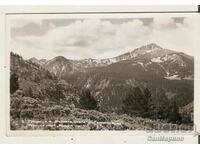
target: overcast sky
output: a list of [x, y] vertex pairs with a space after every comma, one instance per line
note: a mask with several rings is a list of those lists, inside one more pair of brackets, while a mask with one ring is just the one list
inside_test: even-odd
[[11, 19], [11, 40], [10, 47], [12, 51], [21, 55], [27, 59], [33, 57], [50, 59], [56, 56], [64, 56], [69, 59], [98, 58], [96, 59], [113, 57], [135, 49], [136, 48], [153, 42], [156, 43], [162, 47], [178, 51], [184, 52], [193, 56], [194, 52], [192, 46], [194, 29], [193, 26], [193, 20], [190, 18], [185, 18], [181, 17], [177, 18], [168, 18], [125, 18], [117, 19], [113, 18], [105, 19], [100, 18], [98, 19], [29, 19]]

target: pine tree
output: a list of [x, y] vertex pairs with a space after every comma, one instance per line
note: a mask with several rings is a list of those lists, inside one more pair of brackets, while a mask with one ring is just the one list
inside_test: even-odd
[[179, 113], [177, 103], [175, 102], [174, 101], [171, 112], [169, 115], [169, 121], [173, 123], [180, 123], [181, 122], [181, 118]]
[[145, 88], [144, 93], [144, 100], [143, 98], [144, 102], [143, 100], [144, 104], [143, 105], [144, 109], [143, 107], [144, 113], [144, 115], [142, 116], [151, 118], [153, 115], [154, 110], [155, 106], [153, 102], [150, 90], [147, 88]]
[[123, 102], [123, 106], [122, 108], [124, 113], [126, 113], [132, 116], [133, 115], [140, 116], [142, 115], [142, 111], [143, 113], [144, 111], [143, 107], [144, 108], [143, 104], [144, 106], [144, 97], [142, 92], [140, 88], [139, 87], [135, 87], [137, 88], [134, 88], [132, 92], [127, 95]]
[[132, 114], [133, 107], [132, 109], [133, 105], [133, 100], [134, 98], [132, 93], [129, 93], [126, 97], [124, 101], [123, 102], [122, 111], [127, 114], [129, 115], [133, 115]]
[[19, 89], [18, 77], [17, 74], [13, 73], [12, 75], [11, 73], [10, 82], [10, 93], [12, 94], [17, 90]]
[[62, 86], [58, 84], [55, 86], [55, 91], [54, 96], [58, 103], [60, 104], [61, 102], [61, 100], [65, 99], [64, 90]]
[[167, 97], [164, 90], [160, 89], [156, 89], [156, 96], [155, 100], [156, 98], [154, 113], [154, 119], [166, 119], [168, 115], [168, 113], [170, 110], [170, 108], [168, 107], [170, 107], [168, 98]]
[[82, 90], [82, 92], [80, 98], [80, 104], [82, 108], [92, 110], [98, 110], [98, 104], [94, 97], [92, 95], [89, 89], [85, 89], [87, 90]]

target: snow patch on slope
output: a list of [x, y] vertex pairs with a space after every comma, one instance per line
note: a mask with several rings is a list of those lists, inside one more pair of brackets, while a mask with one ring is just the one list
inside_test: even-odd
[[130, 65], [135, 66], [137, 65], [137, 63], [133, 63]]
[[169, 76], [165, 77], [165, 79], [172, 80], [181, 80], [180, 76], [179, 78], [178, 75], [171, 75], [173, 76]]
[[159, 58], [161, 57], [156, 57], [158, 58], [152, 58], [151, 61], [153, 62], [160, 63], [164, 62]]

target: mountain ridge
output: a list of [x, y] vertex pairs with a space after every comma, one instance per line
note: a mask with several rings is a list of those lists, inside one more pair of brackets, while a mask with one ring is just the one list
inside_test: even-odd
[[[151, 67], [151, 69], [154, 64], [154, 71], [155, 69], [155, 64], [159, 70], [164, 70], [165, 77], [169, 79], [172, 79], [172, 77], [176, 77], [176, 79], [181, 78], [179, 77], [187, 79], [189, 76], [190, 80], [192, 78], [193, 70], [192, 65], [193, 57], [186, 54], [182, 52], [178, 52], [160, 47], [160, 46], [154, 43], [151, 43], [137, 48], [130, 52], [128, 52], [118, 56], [105, 59], [93, 59], [91, 58], [78, 60], [68, 59], [63, 56], [58, 56], [50, 60], [48, 60], [44, 63], [42, 65], [39, 61], [38, 64], [35, 59], [32, 62], [40, 65], [45, 68], [49, 71], [60, 77], [62, 77], [66, 75], [67, 74], [72, 74], [78, 72], [86, 72], [89, 68], [100, 67], [104, 67], [110, 65], [114, 63], [120, 63], [124, 61], [129, 61], [133, 62], [132, 65], [139, 65], [143, 67], [143, 68], [147, 70], [149, 69], [145, 67]], [[172, 71], [173, 66], [179, 70], [181, 70], [177, 72], [175, 71]], [[187, 73], [182, 74], [183, 70], [187, 70], [187, 69], [191, 70]], [[168, 65], [170, 64], [171, 66]]]
[[[151, 50], [156, 50], [154, 49], [158, 50], [169, 51], [167, 52], [172, 53], [174, 52], [182, 54], [188, 57], [193, 58], [193, 56], [191, 56], [182, 52], [178, 52], [171, 50], [163, 48], [157, 44], [155, 43], [151, 43], [143, 46], [141, 46], [139, 47], [134, 49], [134, 50], [124, 53], [114, 57], [99, 59], [92, 58], [78, 59], [80, 60], [74, 59], [69, 59], [64, 56], [59, 56], [59, 55], [53, 58], [48, 60], [46, 59], [38, 59], [35, 57], [33, 57], [27, 60], [35, 62], [33, 61], [37, 60], [39, 61], [42, 60], [46, 60], [46, 64], [49, 60], [50, 61], [56, 58], [60, 58], [73, 61], [86, 61], [103, 62], [101, 63], [106, 62], [110, 62], [112, 63], [123, 60], [123, 55], [124, 56], [127, 56], [129, 60], [130, 59], [137, 56], [137, 55], [133, 54], [136, 53], [138, 54], [138, 51], [141, 55], [141, 51], [145, 52], [145, 50], [148, 54], [150, 51]], [[144, 54], [143, 52], [142, 54]], [[122, 59], [120, 59], [121, 57]], [[115, 59], [117, 60], [114, 60]]]

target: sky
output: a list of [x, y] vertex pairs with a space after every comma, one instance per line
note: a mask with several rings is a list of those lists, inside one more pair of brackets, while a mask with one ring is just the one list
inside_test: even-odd
[[32, 19], [30, 18], [19, 18], [15, 19], [14, 16], [10, 21], [10, 43], [9, 48], [14, 52], [19, 54], [26, 59], [34, 57], [41, 59], [43, 58], [48, 59], [58, 56], [63, 56], [69, 59], [84, 59], [89, 58], [100, 59], [114, 57], [133, 50], [138, 47], [152, 43], [155, 43], [164, 48], [182, 52], [190, 55], [194, 55], [194, 51], [192, 47], [193, 41], [194, 27], [193, 18], [177, 17], [169, 17], [127, 18], [79, 18], [37, 18]]

